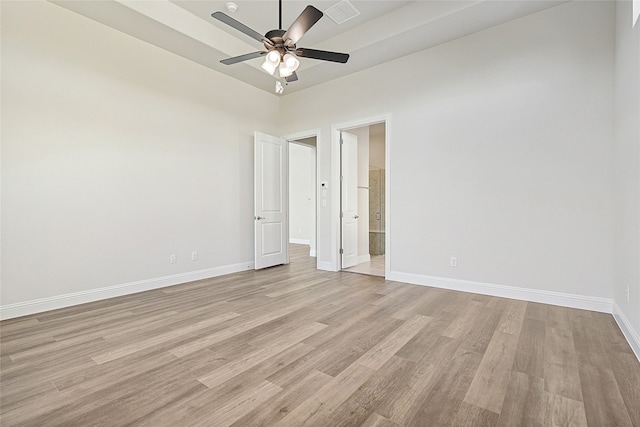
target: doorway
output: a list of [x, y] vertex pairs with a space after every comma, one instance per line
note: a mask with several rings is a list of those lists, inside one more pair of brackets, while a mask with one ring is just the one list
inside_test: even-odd
[[[387, 270], [387, 240], [386, 235], [387, 213], [387, 166], [386, 121], [341, 129], [340, 157], [340, 269], [345, 271], [384, 277]], [[352, 217], [358, 223], [354, 227]], [[352, 236], [356, 229], [357, 237]]]
[[288, 138], [289, 147], [289, 244], [294, 247], [300, 252], [304, 246], [304, 251], [311, 257], [316, 257], [317, 251], [317, 218], [316, 195], [316, 171], [317, 135]]

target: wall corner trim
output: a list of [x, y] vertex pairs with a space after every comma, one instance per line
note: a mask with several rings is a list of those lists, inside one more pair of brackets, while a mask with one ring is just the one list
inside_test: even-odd
[[248, 261], [241, 263], [228, 265], [148, 279], [78, 292], [42, 298], [34, 300], [0, 306], [0, 320], [10, 319], [23, 316], [67, 307], [135, 293], [146, 291], [219, 276], [242, 271], [254, 269], [254, 261]]
[[613, 299], [587, 296], [511, 286], [432, 276], [392, 271], [386, 276], [386, 280], [391, 280], [426, 286], [507, 298], [541, 303], [608, 313], [612, 313], [613, 305]]
[[634, 329], [626, 316], [617, 303], [613, 302], [613, 316], [615, 320], [629, 344], [639, 362], [640, 362], [640, 333]]
[[295, 244], [310, 245], [310, 240], [308, 239], [302, 239], [294, 238], [290, 238], [288, 243]]
[[318, 261], [317, 264], [317, 269], [319, 270], [330, 271], [334, 272], [338, 271], [333, 263], [329, 261]]

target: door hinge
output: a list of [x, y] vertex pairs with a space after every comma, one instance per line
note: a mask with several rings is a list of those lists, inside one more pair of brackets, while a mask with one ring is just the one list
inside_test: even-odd
[[341, 175], [340, 178], [341, 183], [342, 182], [344, 177]]
[[343, 212], [340, 212], [340, 218], [343, 218]]
[[339, 251], [339, 252], [341, 255], [344, 254], [344, 250], [341, 248]]
[[342, 145], [343, 145], [344, 142], [342, 138], [340, 138], [339, 144]]

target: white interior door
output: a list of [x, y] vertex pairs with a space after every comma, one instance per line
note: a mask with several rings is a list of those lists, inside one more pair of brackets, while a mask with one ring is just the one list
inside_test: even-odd
[[341, 134], [341, 229], [342, 251], [342, 268], [347, 268], [358, 264], [358, 215], [357, 178], [357, 136], [343, 131]]
[[288, 263], [288, 228], [288, 144], [286, 140], [258, 132], [254, 133], [254, 205], [255, 209], [254, 222], [255, 250], [255, 270], [281, 264]]

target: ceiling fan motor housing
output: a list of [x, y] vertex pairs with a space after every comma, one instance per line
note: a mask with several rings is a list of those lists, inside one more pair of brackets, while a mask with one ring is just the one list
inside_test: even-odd
[[281, 56], [291, 50], [295, 50], [296, 48], [295, 44], [289, 44], [287, 45], [285, 40], [282, 39], [286, 31], [281, 29], [276, 29], [270, 31], [265, 34], [265, 37], [271, 41], [273, 45], [264, 42], [264, 45], [267, 50], [276, 50], [280, 52]]
[[275, 29], [270, 31], [265, 34], [265, 37], [271, 40], [275, 39], [273, 38], [279, 38], [282, 42], [282, 37], [286, 32], [285, 30], [279, 29]]

